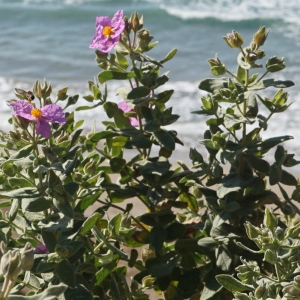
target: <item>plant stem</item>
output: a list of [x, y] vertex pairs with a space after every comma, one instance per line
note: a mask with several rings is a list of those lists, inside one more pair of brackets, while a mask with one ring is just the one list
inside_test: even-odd
[[268, 73], [270, 71], [266, 71], [257, 81], [258, 82], [262, 80]]

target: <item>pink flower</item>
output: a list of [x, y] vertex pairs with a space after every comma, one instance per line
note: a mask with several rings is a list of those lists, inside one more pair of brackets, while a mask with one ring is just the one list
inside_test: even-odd
[[125, 27], [125, 23], [123, 19], [122, 20], [123, 14], [123, 10], [118, 10], [112, 19], [106, 16], [96, 17], [96, 25], [95, 23], [96, 32], [89, 47], [90, 48], [100, 48], [101, 52], [107, 53], [119, 42], [121, 33], [122, 33]]
[[[118, 108], [122, 110], [122, 111], [126, 113], [127, 112], [134, 111], [134, 109], [133, 109], [129, 106], [128, 105], [126, 102], [127, 101], [122, 101], [118, 103]], [[133, 117], [129, 117], [130, 122], [132, 126], [137, 127], [135, 126], [139, 126], [139, 123], [137, 119]]]
[[66, 123], [65, 115], [61, 107], [55, 104], [46, 105], [40, 109], [36, 108], [24, 100], [22, 100], [9, 104], [13, 109], [13, 114], [21, 117], [33, 122], [37, 123], [36, 129], [36, 133], [41, 135], [46, 138], [49, 138], [51, 133], [51, 125], [47, 122], [58, 123], [62, 125]]

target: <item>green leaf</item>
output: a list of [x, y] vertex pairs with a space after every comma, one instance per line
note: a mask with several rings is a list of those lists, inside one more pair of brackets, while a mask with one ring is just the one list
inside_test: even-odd
[[159, 144], [162, 147], [173, 151], [175, 148], [175, 142], [173, 138], [168, 132], [163, 130], [159, 130], [152, 133], [152, 134], [154, 138]]
[[67, 99], [68, 95], [67, 96], [68, 87], [65, 87], [61, 89], [57, 92], [56, 97], [57, 97], [57, 101], [63, 101]]
[[67, 286], [62, 284], [58, 284], [60, 285], [54, 285], [48, 288], [41, 293], [31, 296], [13, 295], [9, 295], [7, 299], [10, 300], [53, 300], [58, 299], [61, 295], [67, 288]]
[[272, 79], [266, 79], [258, 82], [255, 82], [252, 86], [252, 84], [248, 86], [248, 90], [258, 90], [265, 89], [269, 87], [283, 88], [287, 88], [293, 86], [294, 84], [295, 83], [289, 80], [284, 81]]
[[159, 251], [162, 247], [167, 237], [167, 233], [163, 226], [157, 225], [151, 229], [149, 239], [150, 237], [150, 245], [157, 251]]
[[233, 254], [232, 256], [232, 254], [226, 246], [222, 245], [217, 248], [218, 249], [216, 255], [217, 259], [216, 264], [219, 268], [225, 272], [229, 272], [231, 267]]
[[242, 283], [233, 277], [233, 276], [225, 274], [221, 274], [216, 276], [217, 281], [221, 284], [228, 290], [232, 292], [237, 292], [254, 291], [254, 289], [252, 286], [245, 284]]
[[120, 172], [126, 165], [126, 160], [122, 158], [118, 157], [112, 157], [110, 160], [110, 164], [111, 170], [115, 173]]
[[159, 62], [161, 64], [162, 64], [170, 60], [174, 57], [177, 52], [177, 49], [175, 48], [173, 49], [168, 53], [164, 59]]
[[254, 169], [262, 173], [268, 173], [270, 169], [270, 164], [266, 161], [258, 157], [251, 153], [247, 154], [244, 155], [244, 156], [249, 165]]
[[116, 263], [114, 261], [104, 265], [95, 275], [95, 285], [101, 285], [101, 284], [107, 277], [115, 268], [116, 267]]
[[173, 222], [175, 223], [172, 223], [168, 226], [165, 228], [167, 235], [167, 236], [166, 240], [170, 241], [183, 237], [187, 229], [185, 225], [181, 223], [177, 222]]
[[129, 79], [135, 77], [135, 73], [131, 71], [132, 72], [119, 72], [106, 70], [99, 73], [98, 78], [99, 82], [103, 84], [105, 82], [112, 79], [118, 80], [122, 80]]
[[29, 145], [28, 145], [24, 147], [20, 150], [14, 154], [10, 156], [10, 159], [18, 159], [28, 156], [31, 152], [32, 154], [33, 147], [35, 147], [31, 144]]
[[240, 175], [236, 173], [232, 173], [228, 175], [224, 177], [223, 177], [219, 184], [217, 184], [217, 188], [216, 189], [218, 198], [222, 198], [226, 195], [231, 192], [239, 191], [240, 189], [245, 188], [250, 186], [253, 180], [252, 176]]
[[114, 236], [118, 236], [119, 234], [120, 229], [121, 225], [122, 217], [120, 213], [118, 214], [117, 214], [110, 220], [108, 224], [108, 228], [112, 235]]
[[165, 254], [158, 258], [154, 257], [155, 258], [148, 258], [145, 264], [146, 268], [153, 277], [160, 277], [170, 275], [176, 266], [179, 259], [179, 256], [173, 251], [169, 251], [169, 252]]
[[150, 91], [149, 89], [143, 86], [139, 86], [141, 87], [137, 87], [133, 89], [128, 93], [127, 98], [128, 99], [136, 99], [145, 97], [149, 95]]
[[215, 218], [213, 224], [214, 227], [218, 227], [219, 226], [223, 223], [227, 221], [229, 219], [230, 215], [226, 210], [222, 210]]
[[182, 194], [181, 192], [179, 199], [182, 201], [187, 202], [188, 206], [193, 212], [197, 212], [199, 208], [198, 205], [197, 198], [196, 200], [195, 196], [190, 193], [183, 192]]
[[78, 284], [80, 285], [76, 285], [74, 288], [68, 287], [64, 294], [64, 300], [75, 300], [73, 299], [80, 300], [92, 300], [94, 299], [91, 293], [86, 287], [84, 284]]
[[275, 162], [271, 165], [269, 175], [269, 181], [270, 185], [274, 185], [278, 183], [281, 179], [282, 173], [282, 167]]
[[149, 187], [148, 191], [146, 196], [147, 198], [148, 203], [150, 203], [155, 206], [162, 200], [164, 199], [164, 189], [160, 186], [157, 186], [153, 187]]
[[298, 182], [296, 178], [290, 173], [285, 170], [282, 170], [280, 182], [285, 185], [293, 186], [297, 186]]
[[119, 64], [122, 68], [126, 70], [129, 64], [128, 61], [125, 56], [120, 53], [121, 52], [116, 51], [116, 56]]
[[60, 280], [67, 285], [72, 288], [74, 288], [76, 284], [76, 280], [74, 271], [73, 267], [67, 259], [64, 259], [56, 265], [55, 270]]
[[[199, 89], [206, 91], [210, 93], [213, 93], [218, 90], [224, 88], [228, 88], [228, 78], [223, 77], [221, 78], [207, 78], [201, 81], [199, 85]], [[239, 94], [240, 93], [243, 92], [243, 88], [239, 83], [235, 83], [236, 86]]]
[[98, 221], [100, 217], [100, 214], [97, 212], [96, 212], [86, 220], [85, 221], [82, 226], [80, 232], [82, 235], [86, 235], [88, 232], [88, 231], [92, 229], [93, 227]]
[[35, 188], [25, 187], [27, 188], [24, 188], [16, 189], [5, 192], [5, 190], [0, 191], [0, 196], [6, 198], [19, 198], [17, 199], [24, 198], [35, 198], [39, 196], [40, 196], [40, 192]]
[[22, 202], [22, 210], [23, 212], [27, 211], [32, 212], [40, 212], [48, 209], [52, 207], [52, 201], [43, 197], [37, 197], [39, 198], [29, 199], [23, 199]]
[[69, 202], [68, 197], [65, 195], [68, 193], [64, 193], [66, 194], [57, 198], [53, 198], [53, 203], [55, 207], [65, 215], [70, 218], [73, 218], [74, 215], [72, 206], [71, 205]]

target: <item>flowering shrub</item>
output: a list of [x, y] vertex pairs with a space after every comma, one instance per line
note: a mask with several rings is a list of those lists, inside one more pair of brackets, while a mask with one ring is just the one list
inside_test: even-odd
[[[266, 62], [264, 73], [260, 76], [251, 70], [264, 67], [258, 63], [266, 54], [261, 48], [269, 35], [265, 27], [260, 27], [247, 47], [241, 35], [234, 31], [223, 38], [234, 51], [239, 50], [237, 72], [231, 72], [218, 56], [208, 60], [212, 75], [223, 77], [203, 79], [198, 88], [208, 93], [201, 98], [202, 106], [195, 114], [208, 117], [202, 142], [209, 154], [206, 160], [196, 148], [189, 149], [189, 166], [182, 162], [172, 165], [170, 160], [177, 145], [182, 143], [172, 125], [179, 117], [167, 105], [175, 90], [164, 90], [164, 84], [169, 80], [168, 72], [161, 74], [161, 68], [177, 54], [175, 48], [158, 60], [149, 56], [148, 52], [157, 45], [143, 21], [135, 11], [128, 20], [120, 9], [111, 20], [107, 17], [97, 17], [96, 32], [90, 47], [96, 49], [96, 60], [101, 70], [96, 81], [88, 81], [89, 95], [83, 97], [90, 105], [73, 107], [78, 102], [79, 95], [69, 96], [67, 88], [62, 89], [53, 97], [52, 88], [46, 81], [34, 83], [32, 92], [16, 89], [17, 100], [9, 101], [13, 116], [11, 121], [15, 127], [8, 133], [1, 133], [2, 147], [0, 165], [1, 207], [8, 210], [0, 214], [0, 269], [2, 278], [1, 299], [73, 299], [149, 299], [148, 290], [155, 292], [158, 299], [281, 299], [296, 299], [299, 295], [299, 257], [298, 244], [300, 228], [296, 215], [300, 212], [295, 203], [300, 200], [300, 187], [297, 179], [285, 169], [300, 164], [280, 143], [293, 138], [289, 135], [263, 139], [263, 133], [274, 114], [283, 113], [289, 108], [288, 93], [282, 90], [295, 84], [289, 80], [263, 79], [269, 75], [285, 68], [284, 58], [272, 57]], [[109, 119], [104, 121], [105, 130], [86, 133], [82, 127], [84, 120], [75, 121], [77, 111], [103, 108]], [[122, 82], [116, 92], [124, 100], [118, 104], [109, 101], [106, 85], [111, 80]], [[270, 87], [278, 89], [271, 99], [262, 96], [257, 92]], [[132, 209], [139, 201], [144, 208], [140, 215], [134, 215]], [[274, 163], [263, 158], [275, 146]], [[267, 108], [268, 116], [258, 114], [261, 103]], [[285, 190], [284, 185], [294, 188], [291, 195]], [[280, 193], [272, 189], [276, 184]], [[111, 208], [120, 212], [111, 214]], [[119, 205], [126, 200], [126, 207]], [[132, 277], [127, 276], [130, 268]]]

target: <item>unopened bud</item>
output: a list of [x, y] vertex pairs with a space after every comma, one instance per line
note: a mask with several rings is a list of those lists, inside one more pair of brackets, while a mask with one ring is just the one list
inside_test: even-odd
[[241, 35], [237, 32], [233, 30], [232, 32], [227, 34], [228, 35], [223, 37], [223, 38], [229, 47], [230, 46], [232, 48], [239, 48], [243, 45], [244, 41]]
[[226, 72], [226, 66], [221, 62], [216, 54], [215, 58], [213, 59], [209, 59], [208, 62], [210, 64], [211, 70], [210, 70], [212, 74], [214, 74], [216, 76], [224, 75]]
[[25, 271], [27, 271], [31, 270], [32, 267], [34, 262], [34, 251], [30, 244], [27, 242], [25, 246], [20, 250], [21, 258], [22, 269]]
[[275, 252], [269, 249], [267, 249], [264, 254], [264, 259], [267, 263], [268, 262], [272, 264], [275, 264], [277, 261], [277, 256]]
[[153, 38], [154, 37], [150, 35], [150, 31], [147, 29], [141, 29], [137, 34], [139, 41], [139, 46], [143, 51], [143, 49], [147, 49], [149, 44]]
[[265, 286], [260, 285], [260, 286], [257, 287], [255, 291], [255, 296], [257, 299], [261, 299], [263, 297], [267, 290]]
[[18, 116], [14, 116], [13, 118], [15, 123], [18, 124], [16, 125], [22, 129], [26, 130], [29, 124], [29, 121], [26, 119], [22, 117]]
[[1, 260], [0, 269], [2, 275], [3, 273], [3, 276], [7, 277], [11, 280], [15, 280], [20, 273], [22, 272], [21, 255], [19, 251], [20, 250], [10, 250], [2, 256]]
[[147, 275], [149, 276], [144, 277], [142, 281], [142, 285], [145, 289], [145, 287], [147, 288], [151, 288], [153, 285], [155, 280], [156, 279], [151, 276], [152, 275]]
[[267, 70], [272, 73], [275, 72], [280, 71], [285, 68], [284, 59], [284, 57], [278, 58], [277, 56], [273, 56], [267, 61], [266, 66]]
[[131, 29], [135, 32], [136, 32], [143, 28], [143, 15], [139, 21], [139, 17], [137, 12], [133, 12], [131, 15], [130, 22]]
[[129, 21], [127, 17], [125, 15], [123, 19], [125, 25], [124, 29], [124, 33], [128, 35], [130, 34], [131, 30], [131, 26]]
[[274, 106], [279, 107], [280, 107], [286, 103], [288, 98], [288, 94], [287, 92], [283, 92], [283, 89], [279, 89], [281, 90], [278, 90], [274, 96], [272, 101], [274, 105]]
[[98, 50], [95, 51], [96, 57], [96, 59], [98, 63], [102, 61], [106, 61], [106, 60], [108, 56], [108, 54], [100, 51]]
[[154, 251], [146, 248], [143, 248], [142, 251], [142, 260], [144, 263], [150, 258], [155, 257], [155, 255]]
[[267, 38], [268, 34], [270, 30], [267, 33], [266, 30], [265, 26], [261, 26], [258, 31], [254, 34], [253, 38], [253, 42], [257, 45], [257, 49], [258, 48], [263, 45]]

